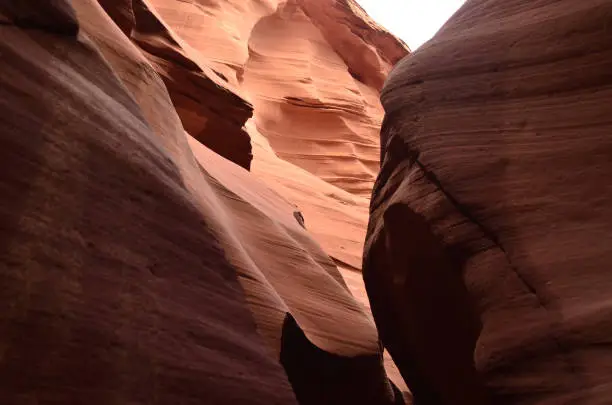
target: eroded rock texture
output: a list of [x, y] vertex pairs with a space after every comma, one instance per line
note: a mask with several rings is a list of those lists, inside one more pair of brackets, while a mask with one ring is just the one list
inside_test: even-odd
[[419, 404], [608, 404], [612, 397], [612, 300], [612, 274], [609, 270], [612, 260], [612, 30], [612, 3], [606, 0], [580, 1], [471, 0], [467, 2], [433, 40], [395, 66], [381, 94], [386, 115], [382, 133], [384, 162], [373, 193], [364, 262], [364, 278], [380, 334]]
[[254, 106], [253, 128], [266, 139], [279, 157], [302, 168], [333, 185], [358, 195], [368, 197], [378, 168], [378, 134], [383, 113], [377, 96], [388, 70], [408, 52], [404, 45], [369, 19], [353, 0], [332, 1], [306, 0], [219, 0], [205, 1], [149, 0], [169, 26], [187, 43], [192, 46], [213, 70], [232, 88]]
[[[207, 60], [167, 26], [148, 0], [101, 0], [100, 3], [117, 24], [140, 48], [163, 79], [178, 114], [186, 131], [202, 143], [222, 156], [247, 169], [250, 168], [252, 157], [251, 140], [244, 127], [245, 123], [252, 115], [252, 105], [237, 94], [237, 90], [225, 82], [219, 73], [210, 68]], [[169, 3], [182, 3], [177, 0]]]
[[[143, 0], [133, 1], [103, 0], [110, 15], [134, 15], [139, 30], [130, 30], [131, 39], [143, 49], [164, 80], [186, 130], [204, 144], [223, 156], [245, 167], [304, 214], [309, 232], [334, 260], [352, 292], [362, 305], [369, 306], [360, 274], [370, 192], [379, 163], [379, 130], [383, 114], [378, 91], [391, 66], [407, 53], [406, 46], [370, 20], [354, 1], [213, 0], [209, 1]], [[197, 86], [187, 84], [184, 66], [198, 65], [197, 75], [189, 73], [190, 80], [202, 79]], [[403, 383], [387, 358], [393, 380], [399, 385]], [[250, 145], [244, 143], [243, 125], [250, 137]], [[247, 105], [253, 106], [253, 117], [248, 120]], [[178, 58], [183, 55], [192, 62]]]
[[[383, 112], [378, 97], [378, 91], [391, 66], [407, 53], [406, 46], [370, 20], [354, 1], [287, 1], [223, 0], [205, 1], [149, 0], [99, 0], [106, 11], [141, 49], [163, 79], [186, 130], [199, 141], [221, 155], [246, 168], [291, 203], [303, 214], [310, 233], [336, 263], [356, 298], [364, 305], [368, 305], [361, 274], [361, 260], [368, 215], [369, 196], [379, 158], [378, 134]], [[250, 139], [244, 137], [243, 125]]]
[[[308, 229], [321, 229], [322, 216], [348, 201], [363, 207], [367, 199], [349, 193], [278, 157], [257, 119], [246, 124], [252, 110], [235, 78], [200, 52], [183, 31], [162, 16], [171, 12], [146, 0], [55, 0], [42, 8], [36, 0], [0, 0], [0, 170], [0, 280], [0, 397], [3, 404], [303, 404], [402, 404], [401, 394], [387, 379], [377, 333], [369, 312], [351, 294], [333, 261], [295, 218], [293, 196], [315, 195], [301, 209]], [[272, 18], [274, 29], [287, 25], [278, 14], [303, 11], [300, 5], [253, 3], [267, 11], [255, 19]], [[260, 137], [252, 143], [261, 151], [258, 172], [250, 173], [222, 156], [248, 168], [250, 148], [238, 147], [248, 130]], [[274, 191], [265, 184], [282, 170], [300, 180], [279, 182]], [[207, 11], [201, 4], [173, 1], [174, 11], [187, 7]], [[328, 210], [311, 219], [307, 213], [321, 203]], [[319, 184], [319, 189], [295, 191], [305, 184]], [[336, 227], [346, 239], [351, 229]], [[242, 80], [258, 71], [245, 69]], [[183, 14], [186, 22], [198, 20], [193, 15]], [[335, 189], [344, 193], [344, 200], [334, 196]], [[283, 188], [293, 192], [281, 196]]]

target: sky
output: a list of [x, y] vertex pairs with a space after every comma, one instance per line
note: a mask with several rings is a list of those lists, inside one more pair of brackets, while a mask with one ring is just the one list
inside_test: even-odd
[[434, 35], [455, 11], [463, 4], [465, 0], [356, 0], [373, 19], [392, 33], [406, 42], [411, 50], [415, 50]]

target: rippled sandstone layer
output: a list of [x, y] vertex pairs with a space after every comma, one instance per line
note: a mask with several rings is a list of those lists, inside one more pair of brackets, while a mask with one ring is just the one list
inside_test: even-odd
[[612, 43], [611, 39], [612, 3], [604, 0], [574, 1], [471, 0], [467, 2], [431, 41], [399, 63], [388, 78], [381, 95], [386, 114], [381, 137], [383, 163], [373, 193], [364, 262], [364, 278], [379, 332], [412, 391], [416, 404], [607, 404], [612, 399], [612, 324], [612, 274], [609, 270], [612, 260], [612, 136]]
[[[358, 261], [368, 198], [352, 193], [293, 163], [289, 157], [283, 160], [265, 126], [258, 125], [257, 110], [270, 111], [254, 100], [265, 99], [216, 64], [175, 24], [160, 3], [143, 0], [56, 0], [41, 5], [36, 1], [0, 1], [0, 100], [4, 113], [0, 121], [0, 187], [4, 197], [0, 205], [0, 300], [6, 309], [0, 316], [0, 395], [5, 404], [40, 403], [117, 403], [388, 404], [403, 404], [401, 394], [387, 379], [377, 333], [368, 310], [351, 293], [334, 262], [316, 241], [339, 262]], [[277, 12], [305, 13], [306, 6], [290, 3], [273, 6], [257, 3], [267, 8], [274, 27], [286, 25]], [[174, 1], [174, 9], [191, 4], [203, 11], [203, 4]], [[243, 81], [256, 72], [245, 68]], [[371, 76], [380, 83], [381, 70]], [[263, 82], [253, 79], [253, 90]], [[335, 211], [337, 218], [324, 219]]]

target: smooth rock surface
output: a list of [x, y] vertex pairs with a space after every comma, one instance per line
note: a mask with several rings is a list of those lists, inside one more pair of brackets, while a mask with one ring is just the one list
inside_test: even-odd
[[237, 94], [237, 90], [231, 86], [215, 71], [211, 69], [201, 54], [182, 39], [164, 22], [149, 0], [100, 0], [101, 5], [127, 36], [137, 44], [163, 80], [186, 131], [212, 150], [246, 169], [250, 168], [252, 157], [250, 138], [243, 127], [253, 113], [252, 105]]
[[[235, 269], [225, 256], [220, 222], [204, 213], [214, 213], [214, 207], [198, 195], [187, 174], [196, 170], [180, 125], [162, 83], [142, 55], [125, 40], [121, 43], [121, 33], [93, 2], [81, 1], [77, 10], [81, 27], [79, 36], [61, 36], [41, 30], [1, 27], [0, 100], [4, 112], [0, 121], [1, 146], [0, 265], [2, 311], [0, 325], [0, 396], [3, 404], [28, 404], [201, 403], [222, 404], [229, 403], [296, 404], [284, 371], [270, 355], [248, 308]], [[111, 69], [95, 42], [104, 42], [116, 52], [118, 65]], [[200, 175], [199, 193], [216, 200], [207, 180]], [[147, 98], [147, 113], [135, 100]], [[136, 79], [128, 83], [119, 79], [117, 73]]]
[[378, 168], [379, 145], [378, 134], [383, 113], [378, 98], [378, 92], [390, 68], [409, 51], [406, 46], [372, 21], [353, 0], [287, 0], [217, 0], [205, 1], [149, 0], [166, 23], [188, 44], [196, 50], [208, 66], [225, 79], [226, 84], [254, 106], [253, 127], [264, 136], [279, 157], [304, 169], [329, 183], [359, 196], [368, 197]]
[[[139, 0], [164, 24], [164, 32], [169, 32], [210, 80], [253, 105], [253, 117], [243, 126], [249, 135], [252, 155], [250, 171], [304, 214], [308, 231], [336, 263], [353, 294], [364, 307], [369, 307], [362, 279], [361, 266], [370, 192], [379, 163], [379, 130], [383, 113], [377, 93], [392, 65], [409, 51], [405, 45], [371, 20], [353, 0], [332, 1], [296, 0], [213, 0], [207, 1]], [[213, 128], [210, 138], [199, 137], [186, 125], [188, 132], [211, 149], [237, 163], [245, 156], [230, 139], [244, 139]], [[225, 94], [202, 93], [199, 87], [183, 85], [181, 81], [171, 77], [167, 82], [172, 97], [173, 86], [188, 99], [225, 99]], [[236, 123], [243, 123], [246, 115], [223, 106], [223, 120], [238, 116]], [[405, 391], [405, 385], [391, 361], [386, 359], [392, 380]], [[172, 98], [184, 123], [192, 117]], [[208, 124], [219, 121], [215, 118], [209, 121], [201, 120], [205, 133]], [[165, 78], [167, 69], [163, 67], [157, 71]], [[228, 154], [217, 143], [229, 145]], [[167, 46], [167, 41], [156, 40], [156, 44]], [[132, 32], [132, 39], [138, 39], [141, 34]], [[210, 116], [203, 107], [201, 116]], [[175, 46], [162, 53], [175, 52]], [[175, 68], [171, 59], [166, 65]]]
[[[0, 102], [5, 113], [0, 119], [0, 189], [4, 197], [0, 203], [0, 301], [7, 310], [0, 315], [0, 396], [3, 404], [50, 403], [113, 404], [117, 403], [248, 404], [402, 404], [401, 393], [388, 381], [377, 333], [369, 312], [352, 295], [334, 263], [294, 216], [296, 206], [256, 176], [207, 148], [199, 133], [190, 134], [171, 83], [178, 77], [209, 79], [206, 64], [162, 20], [148, 2], [79, 0], [55, 13], [33, 30], [14, 24], [0, 25]], [[54, 28], [76, 23], [78, 29], [58, 35]], [[29, 0], [23, 10], [33, 10], [36, 2]], [[226, 90], [220, 85], [209, 100]], [[307, 227], [317, 226], [306, 216]]]
[[430, 42], [398, 64], [388, 78], [381, 96], [386, 113], [381, 137], [383, 164], [374, 189], [364, 261], [364, 278], [380, 334], [404, 376], [418, 404], [590, 404], [609, 404], [612, 398], [612, 299], [612, 274], [609, 270], [612, 260], [612, 3], [606, 0], [576, 1], [471, 0], [467, 2]]

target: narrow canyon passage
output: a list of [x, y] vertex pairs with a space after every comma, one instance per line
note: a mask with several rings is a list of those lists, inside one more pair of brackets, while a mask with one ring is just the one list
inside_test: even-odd
[[468, 0], [432, 39], [412, 53], [406, 44], [373, 20], [355, 0], [0, 0], [0, 306], [0, 404], [81, 404], [476, 405], [609, 404], [611, 400], [610, 307], [612, 248], [612, 120], [612, 3], [608, 0]]

